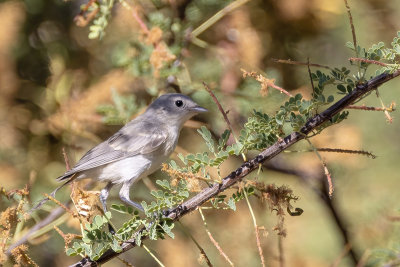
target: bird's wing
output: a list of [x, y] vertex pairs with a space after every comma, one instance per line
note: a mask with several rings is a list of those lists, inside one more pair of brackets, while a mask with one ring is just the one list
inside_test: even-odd
[[118, 132], [108, 139], [108, 143], [113, 149], [122, 151], [126, 151], [127, 153], [146, 154], [153, 152], [163, 145], [166, 140], [168, 136], [168, 131], [159, 124], [152, 122], [147, 122], [143, 121], [138, 123], [128, 124]]
[[76, 173], [94, 168], [132, 156], [139, 154], [148, 154], [160, 148], [165, 142], [169, 133], [153, 123], [139, 122], [137, 123], [132, 123], [125, 126], [107, 140], [88, 151], [72, 169], [57, 179], [61, 180], [65, 179]]

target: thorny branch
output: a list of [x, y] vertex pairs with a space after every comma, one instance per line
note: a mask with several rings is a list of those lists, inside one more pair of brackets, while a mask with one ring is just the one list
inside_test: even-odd
[[[299, 132], [294, 132], [284, 138], [279, 140], [274, 144], [263, 151], [259, 155], [245, 163], [223, 179], [220, 183], [216, 183], [205, 189], [190, 199], [170, 211], [168, 217], [173, 220], [176, 221], [197, 208], [209, 200], [238, 182], [243, 178], [258, 168], [259, 164], [271, 159], [294, 144], [306, 138], [308, 134], [322, 124], [330, 120], [333, 116], [352, 104], [362, 96], [377, 88], [381, 85], [391, 80], [400, 75], [400, 69], [392, 73], [384, 73], [374, 78], [363, 84], [359, 84], [351, 93], [345, 96], [330, 107], [321, 113], [308, 120], [305, 125], [301, 128]], [[135, 241], [132, 239], [125, 242], [121, 245], [122, 251], [118, 253], [110, 249], [105, 253], [96, 261], [85, 258], [70, 266], [96, 266], [102, 264], [135, 247]], [[142, 239], [147, 238], [143, 235]], [[140, 230], [144, 231], [145, 229]]]

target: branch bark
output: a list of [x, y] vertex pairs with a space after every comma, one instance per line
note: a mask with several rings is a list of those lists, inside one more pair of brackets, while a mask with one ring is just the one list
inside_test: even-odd
[[[400, 75], [400, 69], [391, 74], [385, 73], [380, 75], [363, 84], [357, 85], [355, 89], [349, 94], [345, 96], [330, 107], [321, 113], [308, 120], [299, 132], [294, 132], [267, 148], [254, 158], [248, 161], [224, 178], [220, 184], [213, 184], [182, 204], [170, 211], [168, 217], [175, 221], [197, 208], [209, 200], [236, 183], [253, 171], [257, 169], [259, 164], [271, 159], [294, 144], [306, 138], [308, 134], [322, 124], [328, 121], [335, 115], [343, 110], [349, 105], [353, 104], [357, 99], [392, 79]], [[136, 246], [133, 238], [122, 244], [122, 250], [119, 254], [110, 249], [105, 253], [96, 261], [85, 258], [70, 267], [85, 266], [96, 266], [104, 263]]]

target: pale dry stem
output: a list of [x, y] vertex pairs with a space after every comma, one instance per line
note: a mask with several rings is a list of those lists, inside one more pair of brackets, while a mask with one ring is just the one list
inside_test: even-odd
[[252, 218], [255, 231], [256, 241], [259, 254], [261, 261], [262, 266], [265, 267], [265, 260], [263, 254], [259, 233], [259, 227], [258, 227], [254, 213], [250, 203], [248, 197], [246, 190], [243, 190], [246, 201], [249, 208], [250, 213]]
[[205, 227], [205, 229], [210, 240], [219, 252], [222, 257], [228, 262], [230, 266], [234, 266], [233, 262], [230, 259], [227, 255], [222, 249], [218, 243], [213, 237], [211, 233], [208, 228], [208, 226], [206, 222], [205, 218], [203, 214], [202, 209], [200, 206], [198, 210], [200, 214], [203, 221], [203, 223]]
[[290, 97], [294, 96], [281, 87], [277, 86], [275, 83], [275, 79], [269, 79], [260, 74], [256, 74], [258, 73], [254, 72], [255, 71], [249, 72], [243, 69], [240, 70], [243, 72], [243, 78], [250, 77], [254, 78], [256, 80], [261, 84], [261, 88], [260, 92], [262, 96], [266, 96], [268, 93], [268, 88], [271, 87], [285, 94]]

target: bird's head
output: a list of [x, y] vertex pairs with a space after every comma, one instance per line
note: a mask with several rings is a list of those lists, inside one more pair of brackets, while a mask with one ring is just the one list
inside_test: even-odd
[[177, 123], [180, 127], [186, 121], [193, 116], [199, 113], [207, 112], [208, 110], [200, 106], [189, 97], [185, 95], [181, 94], [174, 93], [172, 94], [164, 94], [159, 97], [150, 105], [146, 111], [146, 113], [153, 114], [157, 116], [160, 120], [164, 120], [168, 123]]

